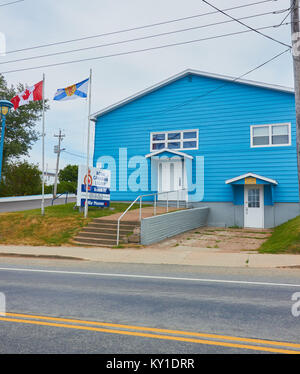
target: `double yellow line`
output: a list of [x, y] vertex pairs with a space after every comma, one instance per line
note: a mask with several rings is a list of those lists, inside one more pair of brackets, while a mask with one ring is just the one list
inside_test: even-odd
[[80, 330], [109, 333], [148, 338], [194, 343], [217, 346], [269, 352], [273, 353], [296, 354], [300, 354], [300, 344], [259, 339], [235, 337], [223, 335], [165, 329], [145, 327], [130, 325], [116, 324], [92, 321], [44, 316], [31, 315], [16, 313], [6, 313], [6, 317], [0, 317], [0, 321], [46, 326], [66, 328]]

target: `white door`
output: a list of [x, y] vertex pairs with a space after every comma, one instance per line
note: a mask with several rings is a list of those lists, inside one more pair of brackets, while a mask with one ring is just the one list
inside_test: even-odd
[[[159, 162], [158, 167], [158, 192], [177, 191], [182, 189], [184, 181], [183, 180], [183, 164], [181, 160], [176, 161], [165, 161]], [[166, 194], [158, 194], [158, 200], [177, 200], [178, 197], [180, 201], [186, 198], [183, 190], [179, 192], [173, 192]]]
[[244, 198], [244, 226], [251, 228], [264, 228], [264, 196], [263, 191], [264, 193], [263, 185], [245, 185]]

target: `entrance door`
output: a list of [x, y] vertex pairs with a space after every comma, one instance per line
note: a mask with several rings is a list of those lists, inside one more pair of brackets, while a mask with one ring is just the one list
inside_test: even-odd
[[264, 228], [264, 208], [263, 185], [248, 185], [250, 186], [245, 185], [244, 206], [244, 226], [251, 228]]
[[[169, 161], [165, 161], [159, 162], [158, 167], [158, 192], [177, 191], [182, 189], [184, 181], [183, 180], [183, 164], [181, 160], [177, 160]], [[183, 190], [178, 193], [176, 192], [172, 192], [168, 194], [162, 194], [158, 195], [158, 200], [177, 200], [178, 197], [180, 201], [186, 198]]]

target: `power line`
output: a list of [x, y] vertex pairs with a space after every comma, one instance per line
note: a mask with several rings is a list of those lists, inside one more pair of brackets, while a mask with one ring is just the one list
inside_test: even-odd
[[[63, 41], [50, 43], [47, 44], [30, 47], [9, 51], [6, 52], [6, 54], [21, 52], [25, 51], [64, 44], [69, 43], [100, 37], [113, 35], [132, 31], [139, 30], [162, 25], [173, 23], [181, 21], [210, 15], [219, 13], [217, 11], [212, 11], [191, 16], [183, 17], [171, 20], [159, 22], [155, 23], [126, 29], [99, 34]], [[264, 0], [247, 4], [224, 9], [224, 11], [229, 11], [238, 9], [257, 5], [269, 2], [273, 2], [278, 0]]]
[[74, 156], [86, 159], [86, 156], [83, 156], [69, 152], [65, 150], [63, 152], [68, 154]]
[[[149, 39], [178, 33], [183, 32], [214, 26], [234, 22], [234, 20], [227, 20], [224, 21], [197, 26], [167, 32], [141, 37], [120, 41], [103, 44], [98, 45], [94, 46], [75, 49], [67, 51], [56, 52], [48, 54], [23, 58], [4, 62], [0, 62], [0, 65], [36, 59], [54, 56], [83, 51], [100, 48], [109, 46], [118, 45], [131, 42]], [[277, 14], [278, 12], [287, 11], [289, 10], [289, 8], [284, 10], [261, 13], [240, 18], [238, 19], [240, 20], [254, 18], [267, 15], [273, 14]]]
[[285, 20], [286, 20], [293, 10], [295, 8], [296, 0], [294, 0], [293, 4], [290, 8], [288, 13], [281, 22], [278, 26], [278, 27], [282, 25]]
[[3, 4], [0, 4], [0, 7], [7, 6], [7, 5], [11, 5], [25, 1], [26, 0], [19, 0], [15, 1]]
[[184, 106], [189, 104], [199, 99], [207, 96], [221, 89], [231, 83], [237, 82], [238, 81], [253, 72], [257, 70], [278, 58], [284, 54], [291, 50], [291, 48], [289, 48], [277, 54], [271, 58], [241, 75], [237, 77], [231, 79], [211, 90], [210, 90], [203, 94], [195, 96], [192, 98], [186, 101], [179, 104], [177, 104], [168, 108], [164, 110], [158, 111], [152, 114], [146, 116], [142, 116], [133, 118], [134, 120], [138, 120], [147, 118], [152, 117], [158, 114], [166, 113], [175, 109], [177, 109]]
[[[182, 45], [185, 45], [198, 42], [205, 41], [231, 36], [248, 33], [253, 30], [246, 30], [242, 31], [236, 32], [231, 33], [218, 35], [210, 37], [199, 39], [190, 40], [182, 42], [167, 44], [159, 46], [140, 49], [129, 51], [121, 52], [113, 54], [87, 58], [62, 62], [36, 66], [32, 67], [17, 69], [1, 72], [0, 74], [6, 74], [25, 71], [34, 70], [43, 68], [47, 68], [56, 66], [60, 66], [70, 64], [90, 61], [109, 58], [114, 57], [128, 55], [133, 54], [155, 50]], [[267, 26], [256, 29], [259, 30], [268, 29], [276, 27], [278, 25]], [[291, 23], [285, 23], [280, 26], [289, 25]]]
[[291, 46], [272, 37], [263, 33], [262, 33], [256, 29], [244, 23], [228, 14], [224, 11], [218, 8], [206, 0], [201, 0], [205, 3], [211, 7], [215, 9], [224, 15], [228, 17], [242, 25], [255, 32], [261, 35], [284, 46], [291, 48]]

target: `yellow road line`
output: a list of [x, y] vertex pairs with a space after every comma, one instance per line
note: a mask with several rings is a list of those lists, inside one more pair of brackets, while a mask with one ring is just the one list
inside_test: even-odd
[[300, 350], [300, 344], [285, 342], [273, 341], [260, 339], [236, 337], [223, 335], [202, 333], [195, 332], [165, 329], [146, 327], [131, 325], [117, 324], [82, 320], [65, 318], [31, 315], [16, 313], [6, 313], [6, 316], [18, 317], [56, 321], [63, 322], [101, 326], [117, 328], [131, 329], [143, 331], [172, 334], [192, 336], [204, 338], [220, 339], [225, 340], [236, 341], [246, 343], [253, 343], [271, 345], [284, 347], [299, 348]]
[[262, 351], [276, 353], [291, 354], [295, 354], [300, 353], [299, 351], [288, 350], [276, 348], [255, 346], [223, 342], [205, 340], [190, 338], [153, 334], [136, 332], [107, 329], [95, 327], [85, 326], [71, 325], [59, 323], [46, 322], [42, 321], [38, 321], [19, 319], [0, 317], [1, 322], [2, 321], [20, 323], [45, 326], [58, 327], [81, 330], [93, 331], [109, 333], [114, 334], [143, 337], [150, 338], [166, 340], [178, 341], [183, 342], [195, 343], [207, 345], [220, 346], [234, 348], [246, 349], [258, 351]]

